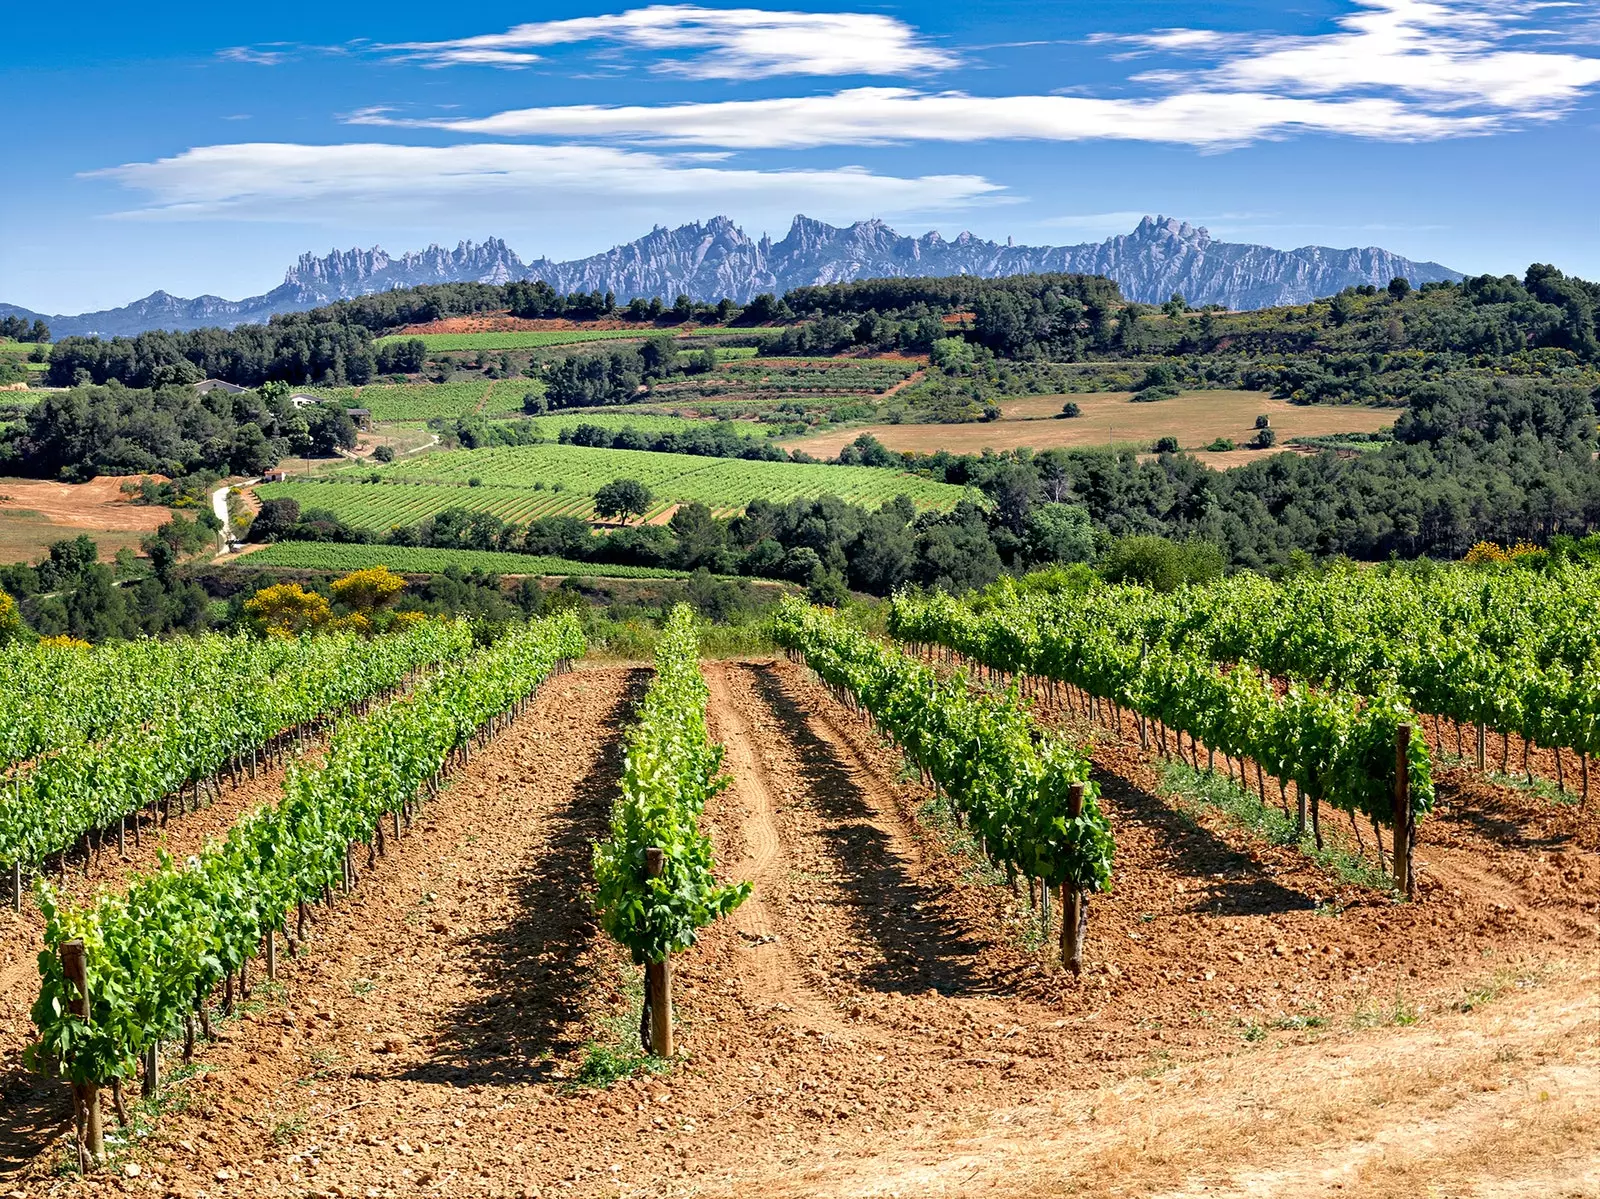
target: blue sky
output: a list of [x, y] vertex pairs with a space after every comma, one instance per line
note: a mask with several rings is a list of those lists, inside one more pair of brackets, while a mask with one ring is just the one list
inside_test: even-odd
[[1377, 245], [1468, 271], [1518, 272], [1535, 260], [1600, 279], [1600, 3], [1532, 0], [1309, 0], [1291, 7], [1231, 0], [1088, 4], [1026, 0], [948, 3], [914, 4], [468, 4], [87, 5], [70, 11], [27, 5], [8, 14], [8, 59], [0, 84], [13, 163], [0, 194], [0, 299], [50, 313], [122, 304], [155, 289], [236, 297], [270, 289], [299, 252], [380, 244], [392, 252], [498, 234], [526, 258], [590, 254], [649, 229], [727, 213], [754, 234], [781, 235], [796, 211], [840, 223], [878, 215], [910, 234], [932, 229], [1052, 245], [1104, 238], [1155, 212], [1206, 225], [1216, 237], [1281, 245]]

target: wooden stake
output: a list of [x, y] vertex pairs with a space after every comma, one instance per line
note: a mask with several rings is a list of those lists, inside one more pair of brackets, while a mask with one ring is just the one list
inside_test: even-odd
[[[655, 1057], [670, 1058], [674, 1053], [671, 996], [671, 973], [670, 958], [646, 964], [646, 1002], [649, 1026], [649, 1052]], [[658, 878], [663, 874], [665, 863], [664, 851], [656, 847], [646, 848], [646, 873], [649, 878]]]
[[1401, 723], [1397, 729], [1394, 804], [1394, 828], [1393, 849], [1394, 875], [1397, 887], [1402, 888], [1408, 899], [1415, 898], [1415, 883], [1412, 862], [1414, 847], [1414, 830], [1411, 811], [1408, 750], [1412, 729], [1411, 724]]
[[[75, 1109], [82, 1116], [82, 1148], [80, 1152], [80, 1165], [86, 1155], [89, 1164], [97, 1164], [104, 1156], [104, 1138], [100, 1107], [98, 1082], [92, 1081], [72, 1086]], [[84, 941], [75, 939], [61, 943], [59, 949], [64, 975], [75, 991], [71, 999], [71, 1011], [86, 1024], [90, 1021], [90, 1001], [88, 991], [86, 952]]]
[[142, 1084], [142, 1096], [147, 1099], [156, 1097], [159, 1087], [159, 1058], [158, 1043], [152, 1042], [147, 1048], [144, 1055], [144, 1074]]
[[[1082, 946], [1086, 909], [1084, 896], [1080, 888], [1063, 883], [1061, 889], [1061, 959], [1063, 967], [1070, 970], [1075, 977], [1081, 975], [1082, 963]], [[1074, 821], [1081, 816], [1085, 788], [1083, 783], [1073, 783], [1068, 792], [1068, 816]]]
[[269, 927], [266, 933], [266, 968], [268, 981], [276, 981], [277, 970], [276, 930]]

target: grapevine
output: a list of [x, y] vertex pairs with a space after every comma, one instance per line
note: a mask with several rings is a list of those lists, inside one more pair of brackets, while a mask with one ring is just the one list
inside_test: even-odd
[[[32, 1013], [40, 1034], [29, 1055], [35, 1066], [58, 1070], [77, 1084], [113, 1084], [133, 1073], [141, 1056], [157, 1042], [192, 1032], [192, 1015], [205, 1013], [205, 997], [222, 981], [229, 985], [269, 934], [287, 933], [287, 913], [328, 895], [336, 884], [349, 885], [351, 845], [375, 841], [386, 813], [398, 820], [424, 792], [434, 792], [446, 766], [469, 756], [474, 741], [517, 713], [543, 679], [584, 649], [580, 625], [570, 615], [514, 629], [493, 646], [421, 683], [413, 692], [336, 727], [323, 766], [290, 769], [281, 803], [258, 808], [238, 821], [226, 836], [180, 864], [165, 856], [157, 870], [83, 908], [66, 905], [42, 879], [35, 887], [46, 919], [45, 949], [38, 958], [43, 983]], [[87, 962], [89, 1017], [84, 1020], [71, 1011], [76, 990], [65, 975], [59, 950], [68, 941], [82, 941]]]
[[[975, 691], [961, 675], [941, 679], [931, 668], [842, 624], [837, 618], [787, 598], [775, 617], [777, 642], [802, 657], [818, 676], [859, 703], [949, 800], [996, 866], [1061, 890], [1066, 901], [1087, 913], [1081, 897], [1110, 886], [1114, 840], [1084, 753], [1057, 738], [1041, 735], [1013, 694], [994, 696]], [[1082, 919], [1072, 920], [1063, 913], [1063, 961], [1076, 970], [1081, 960]]]

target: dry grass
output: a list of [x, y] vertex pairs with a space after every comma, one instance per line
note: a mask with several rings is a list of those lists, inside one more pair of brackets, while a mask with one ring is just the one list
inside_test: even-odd
[[953, 1114], [948, 1122], [925, 1127], [893, 1148], [841, 1154], [807, 1173], [803, 1186], [791, 1190], [762, 1181], [769, 1199], [790, 1195], [1090, 1196], [1099, 1199], [1205, 1196], [1412, 1199], [1417, 1196], [1600, 1196], [1600, 1159], [1591, 1151], [1600, 1136], [1600, 1051], [1595, 976], [1585, 971], [1464, 1013], [1437, 1007], [1416, 1026], [1368, 1027], [1286, 1037], [1088, 1091], [1064, 1090], [1018, 1110]]
[[[988, 423], [953, 425], [880, 425], [842, 429], [782, 443], [820, 457], [831, 457], [865, 431], [897, 451], [977, 453], [983, 449], [1007, 450], [1017, 448], [1090, 448], [1133, 443], [1146, 446], [1161, 436], [1176, 436], [1182, 449], [1199, 451], [1220, 436], [1242, 444], [1254, 436], [1255, 417], [1267, 414], [1281, 444], [1296, 436], [1375, 431], [1393, 423], [1398, 410], [1355, 406], [1300, 406], [1253, 391], [1189, 391], [1164, 402], [1132, 403], [1127, 392], [1027, 397], [1002, 404], [1003, 419]], [[1083, 414], [1071, 419], [1058, 418], [1063, 404], [1069, 400], [1078, 403]], [[1260, 455], [1261, 451], [1236, 451], [1226, 464], [1231, 466]]]
[[124, 478], [103, 477], [86, 484], [69, 484], [32, 479], [0, 478], [0, 562], [36, 561], [44, 556], [50, 543], [88, 533], [96, 542], [103, 557], [111, 557], [121, 547], [137, 548], [141, 538], [172, 517], [169, 508], [129, 504], [120, 491]]

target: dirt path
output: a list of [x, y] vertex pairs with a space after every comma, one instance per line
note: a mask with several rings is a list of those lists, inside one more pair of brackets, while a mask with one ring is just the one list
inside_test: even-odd
[[[1155, 796], [1152, 769], [1136, 750], [1103, 735], [1094, 752], [1118, 834], [1116, 890], [1093, 901], [1086, 976], [1074, 983], [1052, 966], [1025, 905], [954, 846], [893, 751], [804, 672], [784, 662], [707, 663], [712, 734], [726, 742], [733, 783], [705, 812], [723, 874], [752, 879], [754, 897], [674, 963], [682, 1059], [669, 1073], [598, 1088], [573, 1085], [628, 1025], [638, 974], [601, 936], [589, 909], [589, 841], [602, 834], [621, 769], [619, 736], [647, 676], [635, 667], [590, 665], [552, 682], [523, 719], [469, 765], [350, 899], [319, 915], [309, 956], [285, 964], [281, 992], [262, 994], [203, 1056], [206, 1070], [136, 1153], [141, 1179], [50, 1180], [42, 1158], [24, 1191], [233, 1195], [885, 1196], [890, 1195], [1417, 1195], [1439, 1179], [1453, 1195], [1591, 1195], [1600, 1062], [1593, 879], [1549, 884], [1536, 921], [1508, 911], [1503, 887], [1520, 871], [1549, 882], [1537, 848], [1509, 848], [1404, 906], [1334, 881], [1293, 851], [1261, 848], [1210, 818], [1185, 816]], [[1470, 829], [1452, 830], [1435, 855], [1481, 852]]]

